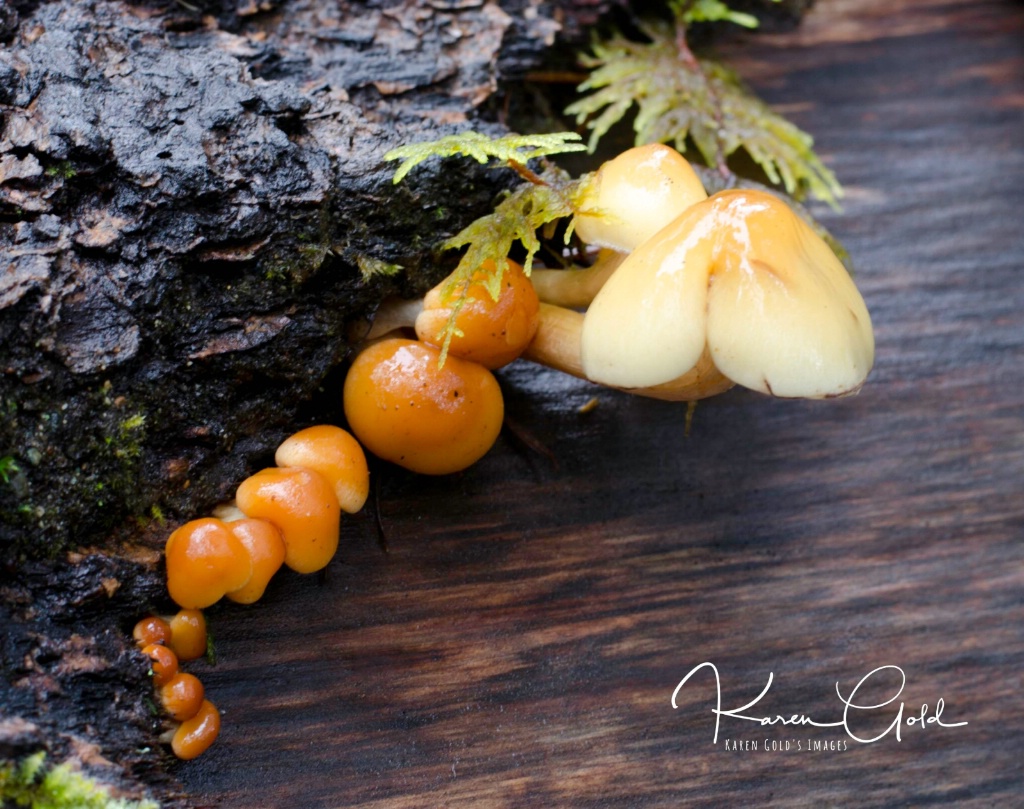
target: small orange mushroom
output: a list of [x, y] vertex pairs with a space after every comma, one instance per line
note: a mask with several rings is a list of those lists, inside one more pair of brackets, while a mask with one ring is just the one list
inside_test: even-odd
[[311, 573], [326, 567], [336, 552], [339, 538], [340, 508], [333, 486], [324, 476], [313, 470], [301, 467], [264, 469], [242, 482], [236, 493], [236, 505], [246, 516], [267, 520], [280, 530], [285, 546], [285, 565], [299, 573]]
[[171, 636], [171, 629], [168, 622], [156, 616], [149, 616], [136, 623], [133, 629], [133, 637], [139, 647], [144, 647], [154, 644], [167, 644]]
[[252, 561], [253, 572], [249, 582], [240, 589], [226, 594], [229, 600], [243, 604], [252, 604], [262, 597], [269, 582], [284, 562], [286, 550], [281, 534], [277, 527], [262, 519], [247, 518], [228, 523], [232, 532], [248, 550]]
[[165, 552], [169, 593], [174, 601], [184, 608], [199, 609], [212, 605], [228, 592], [237, 590], [247, 583], [252, 573], [252, 564], [247, 550], [222, 521], [212, 518], [203, 518], [185, 524], [173, 532], [166, 545]]
[[197, 659], [206, 654], [208, 637], [206, 620], [202, 612], [197, 609], [183, 609], [170, 619], [169, 624], [171, 632], [171, 637], [168, 644], [180, 661], [187, 661]]
[[[489, 260], [472, 278], [467, 288], [465, 301], [456, 315], [454, 324], [457, 331], [450, 340], [448, 351], [450, 355], [478, 363], [489, 369], [497, 369], [513, 361], [523, 352], [534, 336], [538, 326], [539, 299], [521, 264], [507, 259], [507, 269], [501, 274], [499, 289], [490, 288], [488, 281], [495, 271], [494, 260]], [[415, 322], [416, 337], [425, 342], [441, 346], [444, 332], [463, 287], [449, 278], [428, 292]]]
[[450, 356], [440, 368], [440, 351], [433, 346], [407, 339], [390, 338], [371, 345], [356, 358], [346, 378], [344, 389], [344, 408], [350, 427], [362, 443], [376, 455], [412, 471], [427, 474], [447, 474], [465, 469], [483, 456], [494, 443], [500, 431], [504, 412], [501, 391], [493, 375], [483, 366]]
[[184, 721], [193, 717], [199, 711], [204, 699], [204, 688], [198, 678], [191, 674], [179, 671], [157, 690], [161, 704], [169, 716], [176, 721]]
[[178, 672], [178, 659], [172, 650], [165, 646], [157, 643], [153, 643], [143, 648], [142, 653], [150, 658], [153, 681], [154, 686], [160, 687], [168, 683]]
[[304, 467], [322, 474], [334, 487], [340, 507], [347, 513], [356, 513], [364, 506], [369, 492], [369, 472], [364, 452], [356, 439], [347, 431], [333, 425], [318, 425], [299, 431], [284, 441], [278, 448], [275, 455], [275, 463], [280, 467]]
[[198, 710], [194, 716], [182, 722], [175, 732], [171, 743], [173, 752], [179, 759], [190, 760], [200, 755], [210, 747], [219, 735], [221, 720], [219, 712], [209, 700], [203, 700]]

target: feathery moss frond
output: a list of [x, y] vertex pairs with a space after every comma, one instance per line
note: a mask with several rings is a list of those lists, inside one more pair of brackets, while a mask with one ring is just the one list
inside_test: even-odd
[[433, 156], [445, 158], [459, 155], [474, 158], [483, 165], [493, 159], [508, 165], [515, 164], [525, 165], [529, 160], [539, 157], [586, 150], [586, 146], [578, 142], [582, 138], [575, 132], [528, 135], [510, 135], [499, 138], [491, 138], [474, 130], [447, 136], [435, 141], [411, 144], [391, 150], [383, 158], [388, 161], [403, 160], [392, 179], [395, 184], [399, 183], [413, 167]]
[[652, 22], [641, 27], [651, 42], [641, 44], [617, 34], [605, 42], [595, 41], [592, 55], [581, 57], [585, 66], [593, 70], [589, 78], [578, 88], [581, 93], [592, 90], [565, 110], [591, 130], [590, 148], [636, 104], [637, 114], [634, 123], [637, 144], [670, 142], [683, 153], [690, 138], [706, 163], [714, 168], [722, 164], [728, 156], [742, 148], [757, 162], [769, 179], [797, 198], [808, 192], [834, 206], [842, 191], [838, 181], [812, 150], [813, 138], [777, 114], [750, 92], [734, 72], [710, 60], [682, 57], [672, 25]]
[[696, 22], [729, 22], [739, 26], [752, 29], [757, 27], [759, 23], [757, 17], [743, 12], [737, 12], [732, 9], [721, 0], [692, 0], [688, 2], [684, 0], [676, 0], [669, 5], [673, 10], [687, 25]]

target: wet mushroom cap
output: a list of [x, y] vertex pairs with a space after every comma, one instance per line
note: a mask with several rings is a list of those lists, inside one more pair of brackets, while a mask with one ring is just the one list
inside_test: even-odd
[[[537, 329], [539, 301], [533, 286], [518, 263], [508, 259], [508, 265], [500, 280], [500, 291], [496, 300], [486, 282], [496, 269], [492, 260], [475, 273], [468, 287], [466, 300], [456, 315], [455, 324], [458, 333], [449, 341], [449, 355], [472, 361], [493, 370], [510, 363], [522, 353], [533, 337]], [[454, 306], [463, 288], [446, 280], [429, 291], [425, 297], [423, 307], [415, 322], [416, 335], [422, 341], [439, 347], [443, 342], [442, 332], [449, 322]]]
[[133, 637], [139, 647], [144, 647], [154, 644], [167, 644], [171, 637], [171, 628], [168, 622], [156, 616], [149, 616], [136, 623], [133, 629]]
[[248, 581], [252, 571], [251, 562], [245, 548], [222, 521], [212, 518], [202, 518], [185, 524], [172, 533], [165, 547], [168, 590], [173, 600], [183, 608], [200, 609], [214, 604], [227, 592], [239, 589]]
[[318, 472], [302, 467], [264, 469], [242, 482], [236, 493], [237, 506], [247, 516], [268, 521], [279, 529], [285, 545], [285, 565], [299, 573], [310, 573], [323, 569], [332, 559], [337, 549], [339, 540], [340, 508], [334, 488], [328, 480]]
[[593, 381], [629, 389], [660, 385], [688, 373], [706, 350], [723, 376], [748, 388], [783, 397], [825, 398], [857, 391], [873, 363], [874, 341], [870, 316], [847, 271], [824, 241], [779, 198], [764, 191], [724, 191], [694, 206], [635, 250], [596, 296], [585, 316], [582, 331], [582, 361], [586, 376]]
[[495, 377], [483, 366], [451, 356], [439, 368], [440, 352], [436, 347], [411, 340], [392, 338], [371, 345], [356, 358], [346, 378], [344, 389], [344, 409], [350, 427], [365, 447], [378, 456], [412, 471], [427, 474], [449, 474], [466, 468], [481, 458], [494, 443], [501, 429], [504, 412], [502, 395]]
[[278, 448], [275, 455], [275, 463], [280, 467], [305, 467], [320, 473], [334, 486], [337, 499], [342, 510], [348, 513], [355, 513], [362, 509], [369, 494], [369, 472], [364, 452], [356, 439], [344, 429], [330, 425], [317, 425], [300, 431], [287, 438]]
[[577, 211], [574, 220], [575, 233], [586, 243], [625, 252], [631, 251], [671, 222], [691, 206], [708, 198], [703, 185], [690, 165], [676, 150], [662, 144], [650, 144], [629, 149], [604, 164], [594, 173], [582, 179], [574, 204]]
[[180, 661], [188, 661], [200, 658], [206, 654], [208, 642], [207, 625], [203, 613], [197, 609], [182, 609], [168, 621], [171, 632], [171, 637], [168, 644]]
[[182, 722], [175, 732], [171, 742], [172, 750], [179, 759], [190, 760], [200, 755], [210, 747], [219, 735], [221, 720], [219, 712], [211, 702], [204, 699], [194, 716]]
[[161, 644], [154, 643], [143, 648], [141, 652], [151, 660], [150, 664], [154, 686], [159, 687], [168, 683], [178, 672], [178, 659], [174, 652]]
[[158, 693], [161, 704], [168, 715], [176, 721], [184, 721], [196, 715], [200, 708], [204, 698], [204, 688], [198, 678], [191, 674], [184, 672], [177, 672], [165, 684], [159, 687]]
[[273, 525], [265, 520], [246, 518], [228, 523], [231, 531], [242, 543], [248, 551], [252, 561], [253, 573], [249, 581], [241, 589], [225, 594], [228, 599], [237, 603], [246, 604], [253, 604], [262, 597], [270, 581], [284, 563], [286, 552], [286, 548], [280, 531]]

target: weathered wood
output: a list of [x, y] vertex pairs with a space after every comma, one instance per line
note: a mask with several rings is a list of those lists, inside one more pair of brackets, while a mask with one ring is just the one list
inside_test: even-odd
[[[214, 611], [221, 662], [203, 675], [225, 714], [224, 736], [206, 757], [177, 769], [192, 793], [227, 807], [616, 806], [1013, 805], [1020, 797], [1024, 717], [1018, 689], [1024, 662], [1024, 504], [1021, 499], [1024, 321], [1020, 309], [1024, 247], [1020, 236], [1024, 9], [1016, 3], [858, 2], [819, 4], [804, 29], [772, 43], [748, 43], [733, 55], [760, 90], [810, 130], [849, 190], [842, 214], [826, 217], [853, 254], [878, 334], [878, 368], [859, 397], [826, 403], [781, 402], [737, 391], [701, 406], [688, 439], [677, 407], [604, 392], [527, 366], [503, 374], [511, 417], [552, 451], [558, 466], [507, 436], [481, 464], [457, 478], [429, 480], [382, 470], [377, 473], [389, 554], [379, 551], [371, 516], [347, 521], [342, 552], [323, 583], [285, 575], [258, 607]], [[718, 664], [726, 709], [753, 700], [773, 671], [776, 684], [755, 712], [838, 719], [837, 680], [846, 692], [878, 665], [905, 669], [907, 715], [945, 698], [943, 721], [966, 727], [902, 727], [902, 735], [836, 752], [807, 752], [806, 740], [844, 739], [843, 730], [763, 728], [725, 719], [715, 746], [712, 682], [704, 673], [682, 691], [678, 711], [668, 702], [680, 678], [704, 660]], [[724, 739], [803, 741], [803, 751], [725, 752]], [[895, 703], [869, 722], [876, 734], [895, 716]], [[576, 409], [595, 394], [601, 405], [584, 416]]]

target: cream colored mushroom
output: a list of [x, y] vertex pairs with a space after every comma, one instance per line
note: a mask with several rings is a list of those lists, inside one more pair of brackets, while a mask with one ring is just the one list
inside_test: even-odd
[[597, 171], [582, 178], [573, 199], [575, 232], [585, 243], [601, 249], [594, 264], [586, 269], [566, 271], [535, 269], [530, 277], [541, 301], [562, 306], [586, 307], [619, 266], [627, 254], [674, 220], [689, 207], [707, 198], [705, 189], [689, 163], [675, 150], [662, 144], [651, 144], [629, 149], [601, 166]]
[[[692, 207], [634, 250], [598, 293], [577, 327], [567, 326], [564, 316], [551, 307], [542, 309], [537, 351], [531, 346], [526, 355], [596, 382], [658, 398], [697, 399], [719, 391], [725, 379], [779, 397], [825, 398], [857, 392], [873, 364], [874, 342], [869, 312], [845, 268], [822, 239], [779, 198], [763, 191], [724, 191]], [[578, 328], [578, 349], [567, 335]]]

